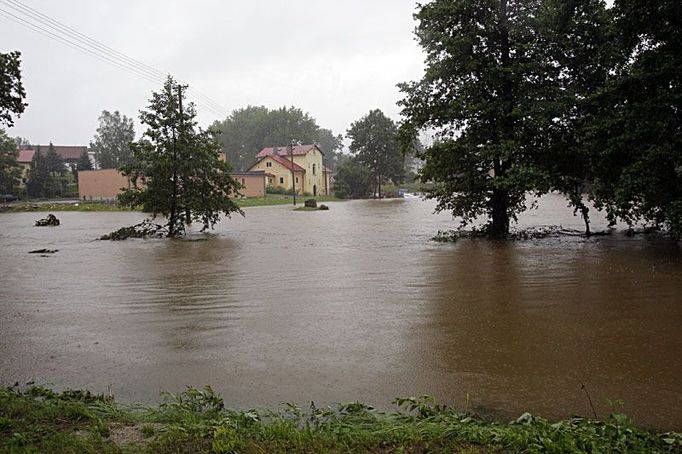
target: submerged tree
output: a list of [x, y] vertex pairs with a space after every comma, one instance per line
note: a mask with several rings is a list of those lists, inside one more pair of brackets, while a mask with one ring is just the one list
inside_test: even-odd
[[95, 153], [95, 157], [101, 169], [118, 168], [131, 163], [131, 153], [130, 144], [134, 141], [135, 137], [133, 119], [126, 116], [117, 111], [112, 113], [104, 109], [98, 119], [99, 124], [94, 137], [94, 141], [90, 143], [90, 147]]
[[415, 34], [427, 54], [425, 75], [421, 81], [401, 84], [400, 89], [407, 96], [401, 102], [405, 119], [403, 130], [413, 134], [426, 128], [436, 131], [436, 141], [421, 154], [426, 163], [421, 172], [422, 181], [433, 181], [437, 184], [428, 196], [438, 199], [438, 210], [450, 210], [466, 224], [481, 216], [489, 217], [488, 232], [492, 237], [504, 237], [508, 234], [511, 220], [526, 208], [526, 193], [541, 187], [548, 175], [537, 164], [536, 156], [543, 147], [537, 140], [551, 112], [543, 111], [547, 82], [543, 76], [547, 64], [536, 28], [536, 20], [541, 11], [541, 0], [435, 0], [419, 7], [415, 17], [420, 21]]
[[544, 110], [546, 120], [540, 135], [534, 134], [537, 146], [544, 152], [536, 154], [538, 164], [549, 175], [544, 188], [560, 192], [567, 198], [575, 213], [580, 213], [585, 223], [585, 234], [590, 235], [589, 209], [587, 203], [588, 191], [595, 181], [595, 169], [598, 164], [600, 147], [594, 139], [593, 131], [596, 120], [593, 113], [598, 96], [610, 76], [616, 50], [614, 43], [612, 16], [602, 0], [545, 0], [543, 11], [537, 21], [537, 30], [540, 37], [538, 44], [546, 61], [543, 77], [546, 82], [544, 100], [537, 105]]
[[620, 46], [620, 61], [614, 71], [615, 75], [595, 99], [594, 106], [592, 135], [599, 152], [592, 194], [598, 206], [605, 207], [610, 220], [622, 219], [629, 224], [642, 221], [665, 226], [676, 236], [682, 236], [682, 45], [682, 3], [677, 0], [668, 0], [652, 2], [643, 0], [615, 0], [614, 11]]
[[197, 221], [202, 223], [202, 231], [213, 227], [218, 221], [221, 213], [230, 216], [233, 212], [243, 213], [231, 198], [239, 193], [240, 184], [229, 175], [230, 166], [219, 159], [220, 145], [210, 133], [198, 127], [195, 120], [196, 114], [194, 104], [185, 104], [185, 86], [177, 84], [169, 75], [161, 92], [152, 94], [147, 110], [141, 111], [140, 120], [147, 128], [140, 141], [132, 144], [132, 163], [121, 168], [131, 180], [133, 187], [119, 195], [120, 203], [131, 206], [142, 206], [144, 211], [167, 217], [166, 225], [169, 237], [184, 233], [186, 224]]
[[347, 133], [347, 137], [351, 140], [350, 150], [355, 156], [358, 162], [364, 165], [369, 169], [373, 183], [373, 192], [381, 196], [381, 185], [390, 180], [396, 184], [402, 182], [404, 175], [404, 158], [397, 140], [397, 125], [379, 109], [371, 111], [356, 122], [352, 123]]

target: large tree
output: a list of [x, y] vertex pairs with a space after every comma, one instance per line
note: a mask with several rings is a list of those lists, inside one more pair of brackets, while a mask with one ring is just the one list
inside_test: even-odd
[[530, 138], [538, 149], [542, 149], [543, 153], [537, 153], [538, 165], [546, 171], [547, 180], [539, 183], [543, 190], [551, 189], [564, 194], [576, 213], [580, 213], [584, 221], [586, 234], [590, 234], [589, 208], [587, 203], [588, 191], [595, 180], [595, 169], [599, 160], [600, 147], [593, 139], [593, 132], [596, 120], [593, 113], [598, 95], [611, 75], [616, 53], [612, 16], [602, 0], [545, 0], [543, 10], [537, 21], [537, 28], [540, 39], [536, 46], [542, 47], [542, 55], [546, 62], [543, 77], [545, 81], [544, 101], [536, 104], [544, 111], [544, 123], [540, 125], [541, 134], [531, 133]]
[[342, 136], [334, 135], [331, 130], [318, 127], [315, 119], [300, 109], [295, 107], [272, 109], [262, 106], [249, 106], [233, 111], [230, 116], [223, 121], [214, 123], [210, 128], [218, 132], [218, 138], [231, 165], [238, 170], [245, 170], [255, 162], [255, 155], [264, 147], [280, 146], [288, 144], [294, 139], [302, 143], [317, 143], [325, 155], [325, 164], [332, 168], [336, 160], [336, 154], [342, 147]]
[[594, 100], [592, 137], [599, 152], [595, 168], [595, 183], [591, 192], [599, 206], [605, 207], [611, 220], [621, 219], [631, 224], [642, 221], [665, 226], [678, 237], [682, 234], [682, 45], [682, 3], [677, 0], [663, 0], [654, 2], [642, 0], [615, 0], [614, 12], [620, 47], [620, 60], [613, 70], [614, 75]]
[[95, 158], [101, 169], [116, 168], [130, 164], [131, 160], [131, 154], [130, 143], [134, 142], [135, 136], [133, 120], [122, 114], [118, 111], [112, 113], [108, 111], [104, 110], [98, 118], [99, 124], [94, 137], [94, 141], [90, 143], [90, 147], [95, 153]]
[[132, 145], [132, 163], [122, 167], [123, 172], [132, 179], [133, 188], [118, 196], [123, 204], [141, 207], [155, 216], [162, 215], [168, 219], [166, 225], [169, 237], [184, 233], [186, 224], [195, 221], [201, 222], [204, 230], [211, 228], [217, 223], [221, 214], [229, 216], [235, 212], [243, 214], [231, 198], [239, 192], [240, 184], [230, 176], [230, 165], [219, 159], [220, 145], [211, 133], [203, 130], [197, 126], [194, 105], [185, 103], [186, 86], [179, 85], [169, 76], [160, 92], [152, 94], [147, 110], [141, 110], [140, 121], [148, 127], [140, 141]]
[[356, 158], [358, 162], [369, 168], [373, 183], [373, 190], [381, 198], [381, 185], [390, 180], [395, 183], [400, 183], [404, 177], [404, 158], [397, 140], [398, 131], [396, 124], [379, 109], [375, 109], [352, 124], [347, 133], [347, 137], [351, 140], [350, 151]]
[[0, 128], [0, 194], [14, 194], [14, 190], [19, 181], [21, 174], [21, 169], [17, 162], [17, 146], [15, 140], [9, 137], [4, 130]]
[[356, 199], [369, 197], [372, 193], [374, 189], [374, 182], [369, 168], [365, 165], [361, 163], [354, 157], [347, 156], [343, 156], [339, 159], [333, 185], [333, 192], [336, 197]]
[[20, 116], [23, 112], [27, 104], [23, 102], [26, 95], [23, 86], [21, 79], [20, 58], [20, 52], [15, 51], [7, 53], [0, 53], [0, 124], [4, 124], [10, 127], [14, 124], [12, 115]]
[[438, 210], [450, 210], [466, 224], [480, 217], [488, 217], [488, 233], [496, 238], [508, 235], [511, 219], [526, 208], [526, 194], [539, 186], [538, 181], [546, 179], [545, 173], [536, 163], [536, 156], [541, 148], [536, 139], [552, 112], [544, 111], [547, 82], [544, 77], [547, 66], [537, 29], [537, 19], [541, 13], [541, 0], [435, 0], [419, 6], [415, 16], [419, 23], [416, 30], [418, 41], [426, 53], [427, 70], [421, 81], [401, 84], [405, 97], [401, 102], [405, 119], [403, 128], [414, 133], [427, 128], [435, 131], [437, 140], [421, 154], [425, 164], [421, 173], [422, 180], [437, 182], [429, 196], [438, 199]]

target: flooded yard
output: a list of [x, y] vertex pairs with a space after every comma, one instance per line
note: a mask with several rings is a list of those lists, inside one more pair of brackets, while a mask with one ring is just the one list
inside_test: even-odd
[[[682, 253], [675, 243], [658, 236], [565, 237], [513, 242], [465, 240], [443, 245], [429, 240], [439, 230], [458, 227], [448, 214], [432, 215], [434, 203], [415, 199], [333, 203], [329, 212], [294, 212], [288, 206], [249, 208], [246, 217], [222, 221], [211, 235], [193, 233], [185, 240], [94, 241], [100, 235], [141, 220], [143, 213], [57, 213], [62, 225], [53, 229], [31, 227], [41, 213], [0, 214], [0, 383], [35, 381], [39, 383], [112, 392], [120, 401], [158, 401], [160, 391], [211, 384], [231, 407], [276, 406], [285, 401], [327, 403], [356, 400], [387, 408], [395, 396], [431, 394], [443, 403], [511, 417], [526, 411], [552, 417], [592, 414], [581, 384], [588, 388], [600, 418], [611, 412], [625, 412], [641, 424], [679, 430], [682, 423]], [[559, 224], [580, 229], [582, 224], [558, 197], [548, 196], [536, 210], [521, 217], [521, 225]], [[47, 257], [27, 253], [41, 247], [60, 251]], [[606, 228], [604, 219], [595, 219], [595, 229]]]

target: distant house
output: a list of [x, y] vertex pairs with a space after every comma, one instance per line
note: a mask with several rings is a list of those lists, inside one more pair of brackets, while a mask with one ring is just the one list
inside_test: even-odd
[[[323, 164], [324, 154], [317, 145], [312, 144], [293, 146], [290, 154], [287, 146], [263, 148], [256, 156], [257, 162], [248, 170], [253, 171], [263, 171], [268, 173], [268, 185], [289, 190], [295, 185], [297, 194], [308, 193], [315, 195], [330, 195], [330, 179], [331, 171]], [[292, 183], [292, 171], [294, 180]]]
[[[69, 170], [74, 170], [83, 152], [87, 153], [92, 162], [92, 153], [89, 153], [88, 146], [69, 146], [53, 145], [53, 149], [62, 159]], [[40, 149], [40, 151], [43, 156], [48, 152], [49, 144], [47, 145], [23, 145], [19, 147], [20, 157], [22, 152], [26, 152], [27, 157], [30, 153], [31, 161], [36, 150]]]
[[131, 187], [130, 180], [117, 169], [103, 169], [99, 170], [78, 171], [78, 184], [79, 198], [83, 200], [115, 200], [118, 194]]
[[32, 161], [35, 154], [35, 150], [27, 149], [20, 149], [17, 161], [22, 170], [21, 177], [21, 181], [22, 185], [25, 185], [28, 179], [28, 175], [30, 170]]
[[[100, 170], [78, 171], [78, 180], [79, 198], [85, 200], [115, 200], [122, 191], [131, 187], [129, 179], [116, 169], [104, 169]], [[240, 195], [244, 197], [261, 197], [265, 196], [266, 188], [266, 178], [269, 176], [264, 172], [236, 172], [231, 174], [243, 187], [240, 191]]]

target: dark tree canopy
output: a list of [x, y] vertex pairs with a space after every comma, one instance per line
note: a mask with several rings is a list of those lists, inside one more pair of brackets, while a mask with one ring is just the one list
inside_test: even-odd
[[543, 175], [534, 163], [538, 149], [535, 136], [546, 120], [547, 113], [541, 111], [547, 86], [544, 80], [545, 58], [541, 55], [535, 21], [541, 10], [541, 0], [436, 0], [420, 6], [415, 16], [419, 22], [416, 33], [420, 44], [427, 54], [425, 75], [421, 81], [400, 85], [406, 97], [401, 103], [405, 120], [404, 128], [409, 131], [434, 129], [438, 140], [421, 155], [426, 160], [421, 179], [436, 181], [436, 188], [428, 195], [438, 200], [438, 210], [451, 210], [467, 224], [480, 216], [487, 216], [490, 220], [488, 227], [492, 236], [507, 236], [511, 220], [526, 207], [526, 193], [538, 187], [537, 182]]
[[620, 60], [613, 70], [615, 74], [593, 101], [592, 132], [598, 157], [592, 194], [598, 206], [606, 209], [611, 220], [621, 219], [629, 223], [644, 222], [665, 226], [678, 237], [682, 234], [682, 3], [676, 0], [665, 0], [653, 2], [642, 0], [616, 0], [614, 7], [615, 22], [619, 40]]
[[352, 123], [347, 133], [347, 137], [351, 140], [350, 150], [360, 164], [364, 165], [369, 169], [373, 183], [373, 191], [381, 198], [381, 185], [389, 181], [400, 184], [404, 177], [404, 158], [397, 140], [398, 129], [395, 123], [389, 118], [385, 116], [381, 110], [377, 109], [371, 111], [356, 122]]
[[179, 85], [169, 76], [161, 92], [153, 93], [146, 110], [141, 111], [140, 120], [147, 128], [141, 139], [132, 145], [132, 163], [122, 168], [123, 172], [131, 178], [134, 187], [119, 196], [121, 203], [131, 206], [142, 206], [146, 212], [166, 217], [169, 237], [184, 233], [186, 225], [194, 221], [200, 222], [205, 230], [214, 226], [222, 214], [229, 216], [235, 212], [243, 214], [232, 199], [241, 187], [229, 174], [230, 166], [219, 158], [221, 147], [212, 134], [198, 127], [195, 119], [196, 115], [194, 105], [185, 103], [186, 86]]
[[0, 124], [4, 124], [10, 127], [14, 126], [13, 115], [20, 116], [24, 111], [27, 104], [23, 102], [26, 95], [23, 86], [21, 79], [20, 58], [20, 52], [15, 51], [7, 53], [0, 53]]
[[87, 151], [84, 150], [81, 154], [78, 161], [76, 165], [76, 169], [79, 171], [93, 170], [93, 166]]
[[118, 168], [131, 163], [131, 153], [130, 144], [134, 141], [135, 137], [133, 120], [117, 111], [112, 113], [108, 111], [104, 110], [99, 117], [99, 126], [94, 137], [94, 141], [90, 143], [90, 147], [95, 153], [95, 157], [101, 169]]
[[315, 119], [300, 109], [295, 107], [272, 109], [262, 106], [249, 106], [233, 111], [228, 118], [221, 122], [215, 122], [210, 128], [218, 132], [218, 138], [231, 165], [238, 170], [245, 170], [255, 163], [255, 155], [264, 147], [280, 146], [288, 144], [294, 139], [305, 144], [316, 143], [325, 155], [325, 164], [332, 169], [336, 159], [336, 152], [342, 148], [342, 136], [334, 135], [331, 130], [318, 127]]
[[343, 156], [339, 159], [333, 186], [333, 190], [336, 197], [353, 199], [366, 198], [372, 195], [374, 188], [374, 182], [369, 168], [360, 162], [355, 157]]
[[15, 140], [9, 137], [4, 130], [0, 127], [0, 194], [14, 194], [15, 190], [15, 186], [19, 183], [19, 179], [21, 175], [21, 169], [17, 162], [17, 146]]
[[544, 109], [551, 114], [550, 121], [545, 121], [541, 134], [536, 136], [536, 144], [544, 151], [537, 154], [538, 166], [546, 171], [547, 180], [537, 182], [542, 190], [550, 189], [564, 194], [576, 214], [580, 213], [584, 220], [587, 234], [590, 235], [589, 212], [586, 195], [595, 178], [594, 170], [598, 160], [599, 149], [591, 138], [595, 120], [591, 115], [594, 100], [608, 79], [615, 60], [616, 49], [611, 14], [602, 0], [582, 0], [578, 1], [546, 0], [537, 26], [541, 39], [538, 43], [546, 60], [544, 76], [547, 85]]

